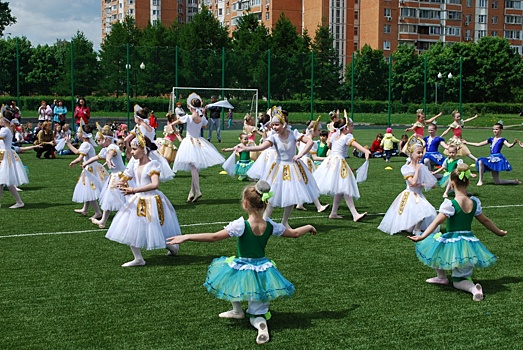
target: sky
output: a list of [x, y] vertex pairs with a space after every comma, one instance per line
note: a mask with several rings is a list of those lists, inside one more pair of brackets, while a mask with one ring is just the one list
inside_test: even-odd
[[101, 39], [101, 0], [3, 0], [9, 2], [10, 13], [17, 18], [17, 23], [6, 28], [4, 32], [4, 37], [20, 37], [25, 36], [31, 43], [33, 47], [46, 44], [53, 45], [57, 39], [64, 39], [69, 41], [79, 31], [83, 33], [87, 39], [93, 43], [93, 47], [96, 52], [100, 49]]

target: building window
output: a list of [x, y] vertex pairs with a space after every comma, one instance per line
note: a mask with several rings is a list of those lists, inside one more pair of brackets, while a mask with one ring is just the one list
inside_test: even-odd
[[486, 23], [486, 15], [478, 15], [478, 23]]
[[505, 23], [508, 24], [522, 24], [522, 17], [520, 16], [508, 15], [510, 16], [505, 16]]
[[488, 1], [486, 0], [479, 0], [478, 3], [478, 7], [482, 8], [486, 8], [488, 5]]
[[494, 36], [498, 36], [498, 32], [496, 31], [492, 31], [491, 34], [491, 36], [496, 37]]
[[461, 20], [462, 17], [462, 13], [457, 11], [448, 11], [447, 14], [447, 19], [452, 20]]
[[360, 12], [356, 11], [354, 13], [354, 19], [357, 20], [359, 19], [359, 13]]
[[358, 27], [354, 27], [354, 35], [357, 36], [359, 32], [359, 28]]
[[383, 44], [383, 50], [390, 50], [391, 43], [389, 42], [391, 41], [384, 41]]
[[389, 33], [391, 32], [391, 25], [386, 24], [385, 26], [384, 24], [384, 33], [388, 34]]
[[269, 12], [266, 12], [266, 14], [265, 19], [268, 20], [269, 20], [270, 17]]
[[505, 6], [506, 8], [515, 9], [521, 9], [521, 1], [507, 1], [505, 2]]
[[498, 1], [496, 0], [494, 2], [493, 0], [491, 5], [493, 9], [497, 9], [498, 7]]
[[492, 24], [497, 24], [498, 22], [498, 18], [497, 16], [493, 16], [491, 20], [492, 22]]
[[517, 40], [521, 39], [521, 31], [504, 31], [504, 38], [509, 39], [517, 39]]
[[473, 1], [471, 0], [466, 0], [466, 6], [468, 7], [472, 7], [472, 5]]
[[160, 0], [153, 0], [152, 3], [153, 6], [160, 6]]
[[482, 37], [486, 36], [486, 30], [479, 30], [478, 29], [477, 34], [478, 39], [482, 38]]
[[223, 10], [221, 7], [218, 11], [219, 16], [222, 16], [223, 14]]
[[387, 17], [391, 17], [391, 9], [389, 8], [384, 8], [384, 16]]

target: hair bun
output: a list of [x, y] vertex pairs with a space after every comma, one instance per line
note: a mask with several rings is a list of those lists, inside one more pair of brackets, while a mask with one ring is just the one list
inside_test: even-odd
[[271, 192], [270, 191], [271, 187], [269, 183], [263, 180], [260, 180], [256, 183], [255, 188], [256, 192], [257, 192], [261, 195], [263, 195], [265, 193]]

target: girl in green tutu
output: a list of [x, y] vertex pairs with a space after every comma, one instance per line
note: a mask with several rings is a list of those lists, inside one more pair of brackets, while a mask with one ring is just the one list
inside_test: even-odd
[[[483, 301], [483, 293], [481, 284], [474, 284], [471, 278], [473, 268], [484, 268], [495, 264], [496, 258], [474, 235], [471, 229], [471, 224], [474, 217], [485, 227], [499, 236], [505, 236], [507, 232], [498, 228], [491, 220], [482, 213], [481, 202], [476, 197], [467, 197], [467, 188], [471, 175], [467, 164], [461, 163], [452, 172], [450, 176], [450, 182], [456, 197], [452, 200], [445, 199], [440, 207], [438, 215], [421, 236], [409, 236], [408, 238], [416, 242], [416, 253], [419, 259], [426, 265], [436, 269], [437, 276], [426, 280], [427, 283], [440, 284], [449, 284], [445, 270], [453, 270], [451, 279], [455, 288], [471, 293], [474, 301]], [[438, 225], [442, 224], [446, 220], [447, 233], [432, 233]]]
[[175, 236], [168, 239], [167, 244], [180, 244], [187, 241], [208, 242], [214, 242], [233, 237], [238, 237], [237, 251], [238, 257], [221, 257], [213, 260], [209, 267], [204, 285], [210, 293], [221, 299], [232, 302], [232, 310], [220, 313], [219, 318], [243, 319], [245, 315], [240, 302], [247, 301], [248, 305], [246, 312], [252, 326], [258, 330], [256, 341], [259, 345], [269, 341], [269, 335], [267, 321], [270, 317], [269, 302], [279, 297], [287, 297], [293, 294], [295, 289], [292, 283], [285, 279], [277, 269], [274, 263], [265, 256], [265, 248], [269, 239], [272, 235], [290, 238], [297, 238], [309, 232], [316, 235], [316, 229], [310, 224], [293, 229], [274, 222], [270, 218], [264, 219], [263, 214], [266, 208], [268, 199], [271, 197], [270, 186], [266, 181], [260, 181], [255, 185], [250, 185], [244, 189], [242, 197], [242, 206], [248, 214], [247, 221], [242, 217], [228, 224], [224, 229], [214, 233], [206, 233]]

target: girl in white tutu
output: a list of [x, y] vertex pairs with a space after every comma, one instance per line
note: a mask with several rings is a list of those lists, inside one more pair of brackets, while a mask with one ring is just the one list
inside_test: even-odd
[[[149, 250], [167, 248], [169, 255], [176, 255], [178, 251], [178, 245], [166, 246], [166, 239], [171, 236], [181, 234], [180, 228], [174, 208], [165, 195], [158, 190], [160, 179], [160, 165], [158, 161], [149, 159], [148, 154], [152, 142], [138, 131], [135, 138], [131, 142], [131, 154], [135, 160], [128, 165], [118, 186], [125, 195], [131, 195], [124, 206], [117, 212], [105, 237], [111, 240], [130, 246], [134, 259], [122, 265], [124, 267], [142, 266], [146, 263], [141, 254], [141, 247]], [[127, 182], [133, 178], [136, 187], [129, 187]]]
[[[445, 199], [439, 209], [439, 213], [421, 236], [408, 236], [411, 240], [416, 242], [416, 256], [426, 265], [435, 269], [438, 276], [426, 280], [427, 283], [440, 284], [449, 284], [445, 270], [452, 270], [452, 281], [455, 288], [471, 293], [474, 301], [482, 301], [484, 296], [481, 284], [474, 284], [471, 279], [473, 268], [483, 268], [496, 264], [496, 257], [476, 238], [471, 230], [471, 224], [474, 217], [489, 230], [499, 236], [505, 236], [507, 232], [498, 228], [493, 222], [482, 213], [481, 201], [474, 197], [468, 197], [467, 190], [471, 173], [466, 164], [461, 164], [450, 174], [450, 182], [455, 192], [455, 198], [451, 200]], [[438, 226], [446, 221], [446, 233], [434, 233]]]
[[406, 181], [407, 188], [398, 195], [387, 211], [378, 228], [380, 230], [391, 235], [402, 231], [406, 231], [418, 235], [429, 226], [437, 215], [435, 208], [430, 204], [422, 193], [422, 189], [429, 190], [436, 185], [437, 180], [425, 165], [420, 163], [423, 156], [424, 146], [416, 137], [411, 137], [410, 144], [406, 144], [410, 154], [409, 162], [401, 167], [401, 172]]
[[[301, 159], [313, 146], [313, 141], [308, 137], [300, 133], [296, 130], [292, 131], [288, 125], [288, 121], [284, 111], [274, 106], [271, 110], [271, 122], [274, 133], [267, 138], [261, 145], [248, 147], [241, 145], [238, 146], [240, 150], [251, 151], [262, 151], [274, 145], [277, 153], [277, 157], [272, 163], [264, 179], [270, 184], [274, 192], [274, 195], [269, 202], [264, 215], [265, 218], [270, 217], [274, 207], [280, 207], [284, 208], [282, 224], [288, 227], [288, 220], [292, 212], [294, 206], [301, 203], [310, 203], [319, 197], [320, 193], [315, 180], [311, 173]], [[306, 146], [296, 156], [296, 146], [299, 141], [305, 142]]]
[[[318, 149], [318, 143], [314, 142], [314, 138], [319, 136], [320, 130], [320, 122], [321, 115], [316, 120], [308, 121], [306, 130], [305, 131], [305, 135], [309, 137], [313, 142], [313, 146], [302, 158], [302, 160], [305, 164], [312, 174], [316, 170], [316, 166], [314, 162], [317, 158], [316, 156]], [[329, 206], [329, 204], [323, 205], [320, 203], [319, 198], [315, 198], [313, 202], [318, 212], [324, 212]], [[303, 148], [307, 147], [307, 144], [302, 141], [298, 142], [297, 147], [298, 153], [302, 151]], [[299, 203], [296, 207], [296, 209], [301, 210], [307, 210], [303, 205], [303, 203]]]
[[181, 123], [186, 124], [186, 136], [180, 144], [173, 167], [173, 171], [190, 171], [192, 178], [191, 188], [186, 202], [197, 202], [202, 196], [199, 180], [199, 170], [223, 163], [225, 159], [211, 143], [204, 138], [200, 136], [200, 131], [207, 123], [204, 112], [202, 100], [197, 94], [193, 93], [187, 98], [187, 104], [192, 114], [183, 116], [173, 123], [173, 126]]
[[[89, 205], [93, 208], [94, 214], [91, 218], [100, 219], [102, 215], [97, 201], [100, 195], [105, 179], [108, 174], [104, 167], [98, 161], [84, 167], [75, 187], [72, 200], [78, 203], [83, 203], [82, 209], [75, 209], [74, 211], [87, 217]], [[78, 138], [83, 141], [78, 149], [72, 145], [70, 139], [67, 139], [67, 144], [69, 148], [73, 153], [79, 155], [76, 159], [69, 163], [70, 169], [76, 164], [92, 158], [96, 155], [92, 133], [92, 127], [89, 125], [84, 125], [82, 120], [77, 133]]]
[[155, 160], [159, 162], [161, 168], [160, 181], [164, 182], [173, 179], [175, 175], [166, 159], [157, 152], [157, 145], [154, 141], [156, 137], [156, 130], [150, 126], [148, 117], [149, 111], [147, 107], [143, 108], [138, 105], [134, 105], [135, 113], [134, 119], [135, 123], [135, 127], [124, 140], [126, 145], [127, 155], [127, 159], [130, 159], [130, 162], [134, 161], [130, 154], [131, 150], [130, 143], [136, 136], [137, 133], [139, 132], [151, 141], [151, 149], [149, 153], [149, 157], [151, 160]]
[[246, 312], [252, 326], [259, 330], [255, 341], [260, 344], [270, 341], [267, 321], [270, 317], [269, 302], [279, 297], [287, 297], [292, 295], [295, 290], [293, 284], [283, 277], [272, 261], [265, 256], [265, 248], [269, 239], [272, 235], [291, 238], [297, 238], [309, 232], [316, 235], [316, 229], [310, 225], [302, 226], [294, 229], [275, 223], [269, 218], [264, 218], [264, 214], [267, 204], [267, 199], [271, 197], [270, 186], [266, 181], [260, 181], [255, 185], [250, 185], [244, 189], [242, 197], [242, 206], [248, 214], [247, 221], [242, 217], [228, 224], [224, 229], [214, 233], [205, 233], [176, 236], [168, 239], [168, 244], [180, 244], [187, 241], [206, 242], [213, 242], [232, 237], [238, 237], [237, 246], [238, 257], [221, 257], [213, 260], [209, 268], [204, 285], [208, 291], [220, 299], [232, 302], [232, 310], [220, 313], [219, 317], [223, 318], [242, 319], [246, 316], [241, 305], [241, 301], [248, 301], [248, 306]]
[[[248, 177], [252, 179], [265, 179], [266, 175], [270, 168], [270, 166], [277, 157], [277, 152], [274, 146], [270, 146], [270, 147], [261, 152], [258, 156], [254, 163], [250, 168], [247, 173]], [[271, 127], [270, 118], [270, 109], [264, 117], [260, 121], [260, 126], [259, 130], [262, 132], [262, 136], [260, 140], [260, 145], [274, 132]]]
[[21, 199], [16, 187], [29, 182], [26, 171], [16, 151], [12, 149], [13, 131], [16, 126], [19, 125], [18, 119], [15, 118], [11, 110], [5, 109], [2, 116], [1, 115], [0, 125], [3, 126], [0, 130], [0, 202], [2, 197], [4, 186], [6, 186], [15, 199], [16, 203], [9, 207], [12, 209], [23, 208], [25, 204]]
[[126, 199], [122, 192], [116, 186], [126, 168], [124, 164], [120, 149], [114, 142], [113, 133], [110, 126], [106, 125], [101, 129], [97, 123], [98, 130], [96, 137], [97, 142], [102, 148], [98, 155], [89, 159], [83, 163], [82, 168], [100, 160], [105, 160], [105, 163], [109, 169], [110, 175], [106, 177], [99, 199], [100, 206], [103, 213], [101, 219], [91, 218], [91, 221], [100, 228], [104, 228], [109, 217], [111, 211], [117, 211], [126, 203]]
[[341, 117], [333, 124], [334, 132], [329, 141], [331, 150], [329, 155], [319, 166], [314, 173], [315, 178], [321, 193], [334, 196], [332, 208], [329, 218], [334, 219], [339, 219], [343, 217], [336, 214], [343, 197], [353, 216], [353, 221], [357, 222], [366, 216], [366, 212], [360, 214], [356, 209], [354, 203], [354, 199], [358, 199], [360, 196], [357, 184], [357, 180], [350, 168], [345, 159], [348, 155], [348, 148], [353, 147], [365, 155], [366, 162], [368, 162], [370, 151], [357, 143], [352, 134], [353, 128], [353, 123], [351, 119], [347, 121], [345, 117]]

